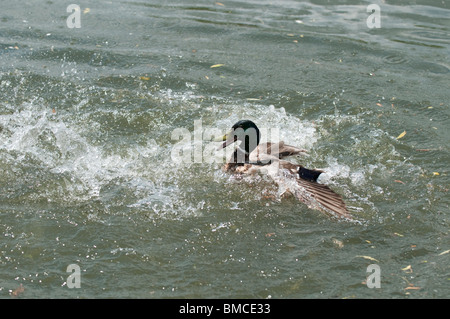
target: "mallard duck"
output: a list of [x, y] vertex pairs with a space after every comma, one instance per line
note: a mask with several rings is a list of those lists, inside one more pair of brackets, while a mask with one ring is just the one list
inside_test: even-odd
[[233, 154], [223, 168], [227, 172], [239, 174], [253, 174], [262, 172], [270, 176], [278, 185], [310, 207], [333, 215], [337, 217], [352, 219], [341, 196], [336, 193], [327, 186], [317, 182], [318, 177], [324, 171], [315, 169], [308, 169], [300, 165], [292, 163], [283, 159], [288, 156], [307, 152], [302, 149], [288, 145], [281, 141], [277, 143], [260, 143], [260, 131], [254, 122], [247, 120], [241, 120], [234, 124], [231, 131], [219, 140], [224, 143], [217, 150], [223, 149], [236, 142], [241, 142], [236, 148]]

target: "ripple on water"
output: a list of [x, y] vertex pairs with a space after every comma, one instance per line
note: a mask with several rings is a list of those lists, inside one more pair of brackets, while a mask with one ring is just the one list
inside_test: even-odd
[[383, 61], [389, 64], [401, 64], [409, 62], [407, 61], [409, 60], [405, 57], [407, 56], [403, 56], [392, 54], [390, 54], [383, 57]]

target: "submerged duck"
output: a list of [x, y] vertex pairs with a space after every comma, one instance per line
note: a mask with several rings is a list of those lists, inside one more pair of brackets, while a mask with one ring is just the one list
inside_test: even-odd
[[292, 163], [283, 159], [288, 156], [307, 152], [302, 149], [288, 145], [281, 141], [277, 143], [260, 143], [260, 132], [255, 123], [249, 120], [241, 120], [234, 124], [231, 131], [219, 140], [223, 142], [218, 149], [223, 149], [236, 142], [241, 142], [236, 148], [233, 154], [224, 166], [224, 170], [231, 173], [242, 174], [253, 174], [261, 172], [268, 175], [283, 189], [292, 194], [301, 201], [310, 207], [333, 215], [340, 218], [352, 219], [341, 196], [336, 193], [327, 186], [317, 182], [318, 177], [324, 171], [313, 169], [308, 169], [300, 165]]

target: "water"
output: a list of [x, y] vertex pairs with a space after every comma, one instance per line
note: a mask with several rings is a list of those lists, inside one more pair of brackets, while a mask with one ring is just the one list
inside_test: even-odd
[[[26, 298], [431, 298], [450, 297], [448, 164], [449, 158], [450, 10], [448, 1], [380, 2], [381, 28], [367, 28], [369, 1], [260, 1], [183, 1], [167, 3], [162, 1], [80, 2], [80, 28], [67, 28], [67, 4], [49, 1], [3, 4], [0, 20], [0, 296]], [[326, 170], [319, 180], [343, 195], [357, 223], [336, 220], [281, 194], [281, 190], [264, 177], [232, 179], [207, 154], [199, 164], [192, 155], [187, 163], [175, 163], [171, 155], [176, 144], [206, 148], [210, 140], [194, 141], [194, 121], [201, 121], [203, 128], [228, 129], [236, 120], [250, 118], [262, 127], [279, 129], [280, 137], [291, 144], [308, 149], [310, 157], [291, 159], [308, 167]], [[381, 289], [366, 286], [369, 264], [379, 265]], [[81, 288], [68, 288], [68, 265], [79, 265]], [[177, 127], [188, 131], [193, 139], [181, 141], [171, 135]]]

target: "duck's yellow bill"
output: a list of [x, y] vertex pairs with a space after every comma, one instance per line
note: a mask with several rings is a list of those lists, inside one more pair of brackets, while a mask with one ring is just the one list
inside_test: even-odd
[[227, 139], [228, 134], [225, 134], [227, 135], [217, 137], [212, 140], [214, 142], [219, 142], [226, 141]]
[[213, 141], [218, 142], [224, 142], [223, 144], [219, 146], [218, 150], [222, 149], [235, 142], [236, 142], [237, 138], [232, 132], [230, 132], [228, 133], [222, 137], [215, 138]]

